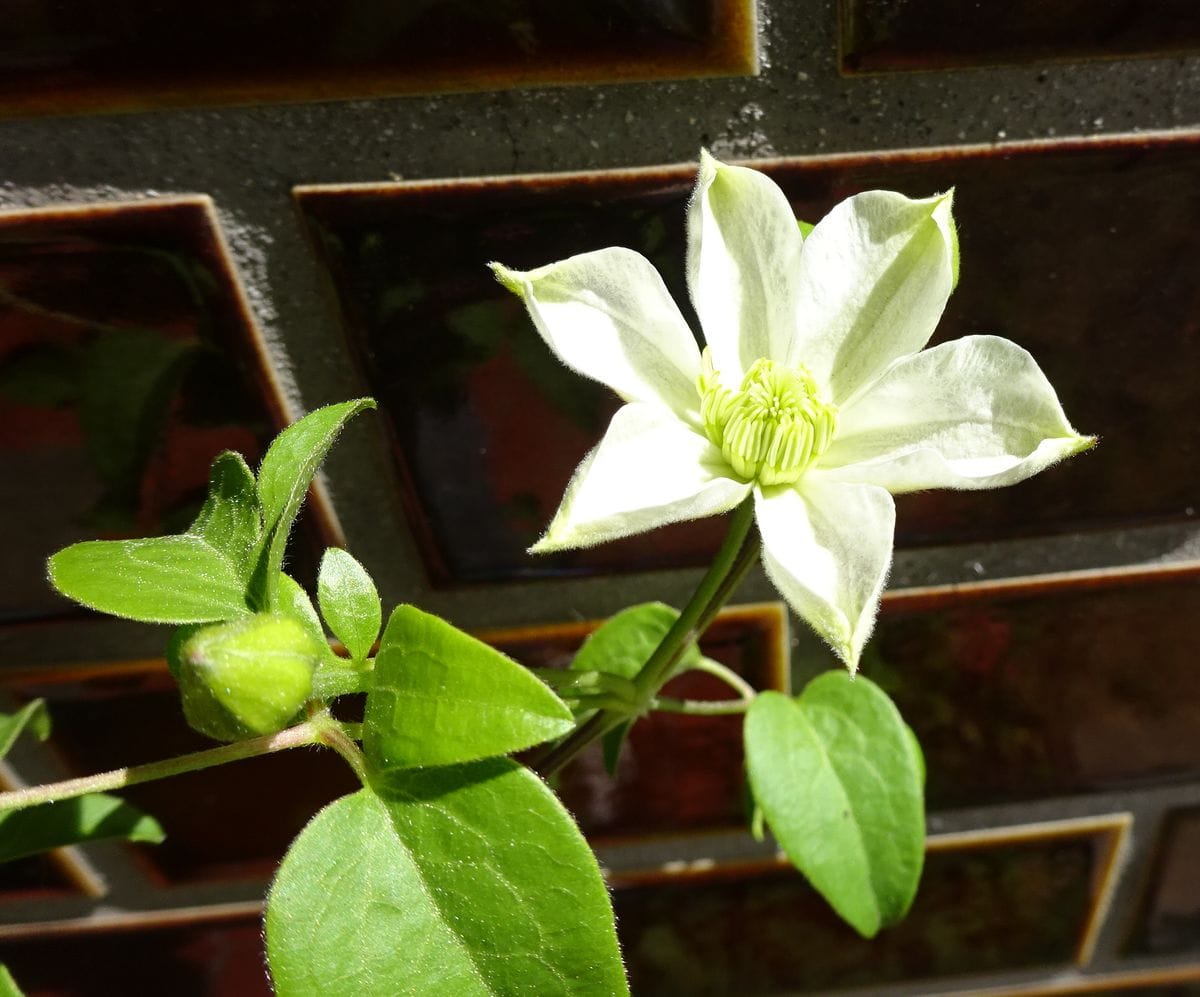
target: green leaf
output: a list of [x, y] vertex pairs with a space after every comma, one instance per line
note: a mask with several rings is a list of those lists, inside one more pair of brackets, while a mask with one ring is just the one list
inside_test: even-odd
[[571, 712], [557, 696], [516, 662], [437, 617], [403, 604], [391, 614], [375, 663], [374, 687], [368, 695], [364, 719], [364, 748], [371, 764], [379, 771], [453, 764], [513, 752], [567, 733], [574, 726]]
[[[582, 646], [570, 666], [572, 670], [609, 672], [627, 679], [635, 678], [680, 615], [677, 610], [661, 602], [650, 602], [630, 607], [612, 616], [593, 632]], [[602, 743], [605, 766], [610, 775], [615, 774], [621, 750], [632, 723], [626, 722], [605, 734]], [[697, 644], [693, 641], [686, 646], [675, 673], [693, 668], [701, 658]]]
[[50, 733], [51, 725], [49, 714], [43, 699], [34, 699], [13, 714], [0, 714], [0, 759], [4, 758], [20, 734], [27, 728], [40, 740], [46, 740]]
[[262, 532], [261, 514], [254, 476], [241, 455], [230, 450], [219, 454], [211, 467], [207, 499], [187, 533], [200, 537], [228, 558], [247, 582], [252, 568], [252, 554]]
[[144, 622], [163, 623], [211, 622], [247, 614], [245, 587], [232, 562], [199, 536], [185, 535], [118, 541], [86, 541], [63, 549], [49, 559], [50, 581], [61, 593], [86, 606], [110, 614]]
[[158, 843], [165, 838], [164, 832], [156, 820], [117, 798], [107, 794], [90, 794], [82, 796], [0, 813], [0, 863], [60, 847], [111, 838], [122, 838], [128, 841]]
[[259, 468], [257, 487], [262, 512], [264, 533], [257, 552], [255, 571], [256, 595], [265, 606], [272, 608], [275, 582], [281, 567], [288, 534], [320, 464], [347, 421], [361, 410], [375, 407], [374, 399], [363, 398], [319, 408], [282, 431], [271, 444]]
[[803, 238], [807, 239], [815, 227], [815, 223], [811, 223], [798, 219], [797, 220], [797, 224]]
[[0, 997], [24, 997], [24, 995], [16, 983], [10, 972], [4, 964], [0, 963]]
[[365, 994], [451, 994], [455, 997], [526, 994], [609, 997], [628, 993], [616, 939], [611, 905], [594, 857], [562, 805], [536, 776], [507, 758], [406, 773], [385, 785], [386, 800], [364, 790], [328, 805], [303, 831], [284, 860], [268, 898], [265, 927], [268, 960], [278, 997], [358, 997]]
[[760, 693], [747, 714], [745, 728], [747, 766], [754, 795], [785, 854], [844, 919], [866, 938], [904, 917], [917, 889], [924, 856], [924, 816], [921, 756], [912, 735], [887, 695], [869, 680], [837, 670], [817, 677], [796, 700], [774, 692]]
[[356, 663], [366, 659], [378, 635], [382, 620], [380, 599], [372, 579], [358, 561], [345, 551], [338, 548], [328, 548], [322, 558], [318, 579], [318, 599], [322, 614], [334, 635], [343, 643]]

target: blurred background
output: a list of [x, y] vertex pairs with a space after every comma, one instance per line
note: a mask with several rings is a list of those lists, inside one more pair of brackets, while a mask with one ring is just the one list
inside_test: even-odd
[[[561, 790], [608, 870], [635, 995], [743, 995], [809, 993], [1200, 994], [1200, 171], [1200, 7], [1191, 0], [513, 0], [338, 0], [308, 5], [269, 0], [166, 5], [150, 0], [17, 0], [6, 7], [0, 41], [0, 711], [45, 696], [56, 725], [49, 743], [21, 742], [0, 768], [6, 786], [65, 778], [204, 746], [185, 725], [161, 657], [168, 631], [97, 618], [57, 598], [45, 583], [44, 557], [73, 540], [182, 530], [197, 510], [212, 457], [231, 447], [254, 463], [278, 428], [319, 404], [372, 393], [381, 410], [350, 425], [295, 534], [287, 566], [310, 588], [323, 546], [346, 545], [376, 577], [384, 599], [437, 611], [531, 666], [563, 666], [598, 620], [636, 600], [684, 601], [723, 533], [720, 520], [690, 524], [603, 548], [535, 559], [523, 553], [548, 521], [576, 464], [601, 435], [615, 398], [558, 366], [485, 263], [525, 268], [613, 244], [648, 255], [684, 308], [684, 215], [700, 147], [771, 174], [807, 222], [859, 189], [887, 188], [922, 197], [954, 187], [963, 273], [936, 339], [994, 332], [1035, 354], [1078, 430], [1101, 436], [1097, 449], [1009, 491], [910, 495], [899, 502], [896, 563], [863, 671], [892, 694], [926, 750], [930, 815], [927, 870], [910, 919], [867, 944], [834, 919], [803, 881], [748, 835], [738, 719], [661, 716], [639, 727], [614, 783], [593, 754], [563, 773]], [[337, 757], [297, 751], [134, 789], [124, 795], [163, 822], [164, 845], [97, 844], [0, 866], [0, 956], [32, 997], [116, 994], [266, 995], [258, 918], [265, 887], [288, 842], [320, 806], [354, 787]], [[836, 662], [785, 610], [759, 571], [705, 638], [705, 650], [761, 688], [794, 688]], [[679, 694], [720, 697], [722, 690], [697, 677]]]

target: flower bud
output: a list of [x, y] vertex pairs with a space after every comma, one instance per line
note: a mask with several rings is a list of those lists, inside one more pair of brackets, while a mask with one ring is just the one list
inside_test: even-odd
[[303, 624], [289, 616], [258, 614], [248, 618], [181, 632], [170, 652], [172, 670], [180, 684], [185, 714], [192, 727], [219, 740], [238, 740], [249, 736], [275, 733], [287, 726], [311, 694], [313, 675], [321, 650]]

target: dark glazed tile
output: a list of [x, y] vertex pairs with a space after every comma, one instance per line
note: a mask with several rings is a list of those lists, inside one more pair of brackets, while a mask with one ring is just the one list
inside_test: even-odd
[[1143, 912], [1130, 944], [1131, 951], [1139, 953], [1175, 953], [1200, 950], [1200, 808], [1176, 811], [1167, 818], [1158, 845], [1154, 870], [1146, 897]]
[[[888, 690], [923, 745], [928, 767], [927, 798], [932, 809], [1179, 781], [1200, 776], [1200, 672], [1195, 667], [1198, 645], [1195, 620], [1200, 617], [1200, 578], [1193, 574], [1181, 578], [1130, 583], [1101, 577], [1063, 589], [964, 593], [927, 598], [896, 598], [886, 605], [864, 656], [862, 672]], [[805, 674], [829, 667], [827, 660], [804, 660], [800, 655], [796, 666]]]
[[841, 67], [847, 73], [898, 70], [939, 70], [948, 68], [1164, 55], [1200, 50], [1200, 11], [1192, 0], [1055, 0], [983, 0], [967, 5], [954, 0], [839, 0]]
[[271, 993], [264, 963], [261, 921], [257, 915], [226, 921], [202, 921], [138, 930], [111, 930], [76, 934], [58, 933], [37, 938], [4, 940], [4, 961], [27, 997], [111, 997], [116, 994], [186, 997], [268, 997]]
[[1114, 830], [1085, 830], [1047, 834], [1044, 829], [1033, 835], [941, 847], [931, 844], [921, 885], [910, 914], [902, 923], [866, 941], [838, 920], [798, 873], [788, 867], [772, 866], [665, 877], [614, 890], [614, 907], [634, 993], [648, 997], [686, 993], [698, 997], [728, 997], [832, 990], [961, 974], [1075, 963], [1093, 926], [1092, 901], [1103, 890]]
[[35, 618], [72, 609], [45, 584], [45, 557], [68, 542], [97, 537], [138, 536], [184, 529], [202, 500], [210, 461], [223, 449], [240, 450], [253, 462], [283, 421], [280, 402], [207, 198], [195, 197], [112, 205], [0, 212], [0, 505], [6, 512], [0, 524], [0, 622]]
[[[656, 264], [677, 300], [684, 303], [684, 211], [694, 175], [691, 167], [647, 171], [355, 187], [303, 187], [296, 192], [331, 274], [350, 339], [368, 382], [390, 422], [408, 515], [433, 577], [443, 583], [695, 564], [706, 561], [724, 525], [717, 519], [688, 524], [588, 551], [533, 557], [523, 553], [549, 521], [575, 466], [601, 434], [617, 400], [605, 389], [571, 373], [553, 360], [513, 297], [496, 285], [485, 265], [491, 259], [522, 269], [613, 244], [638, 249]], [[902, 544], [945, 543], [1187, 519], [1199, 504], [1200, 380], [1188, 373], [1200, 366], [1200, 298], [1191, 263], [1200, 251], [1200, 142], [1180, 137], [780, 161], [763, 165], [788, 194], [799, 217], [814, 220], [854, 191], [882, 187], [922, 196], [957, 185], [956, 211], [961, 233], [962, 277], [936, 341], [977, 333], [1001, 334], [1029, 349], [1042, 364], [1077, 428], [1102, 437], [1097, 449], [1014, 488], [987, 492], [933, 492], [901, 498], [897, 540]]]
[[46, 0], [28, 0], [9, 16], [0, 43], [0, 113], [30, 114], [220, 103], [382, 96], [390, 94], [500, 88], [551, 83], [576, 83], [753, 74], [757, 66], [754, 4], [749, 0], [576, 0], [568, 4], [539, 0], [463, 4], [454, 0], [362, 0], [311, 5], [301, 13], [283, 0], [266, 0], [249, 6], [225, 3], [192, 7], [139, 0], [64, 5]]
[[[615, 780], [606, 774], [599, 745], [595, 745], [561, 773], [557, 791], [584, 831], [592, 840], [746, 826], [741, 716], [701, 717], [656, 712], [634, 726], [625, 746]], [[759, 689], [787, 689], [786, 615], [781, 604], [729, 608], [719, 615], [701, 642], [702, 652], [726, 665]], [[517, 660], [534, 667], [566, 667], [596, 622], [504, 635], [503, 631], [484, 636]], [[737, 695], [716, 678], [692, 671], [671, 681], [663, 694], [688, 699], [737, 699]]]

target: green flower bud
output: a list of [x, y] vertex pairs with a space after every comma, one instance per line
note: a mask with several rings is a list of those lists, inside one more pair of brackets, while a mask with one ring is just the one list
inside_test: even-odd
[[278, 732], [288, 725], [312, 693], [312, 677], [322, 650], [302, 623], [289, 616], [261, 614], [243, 619], [199, 628], [185, 628], [178, 632], [169, 652], [171, 669], [180, 685], [185, 715], [192, 727], [216, 739], [229, 741]]

